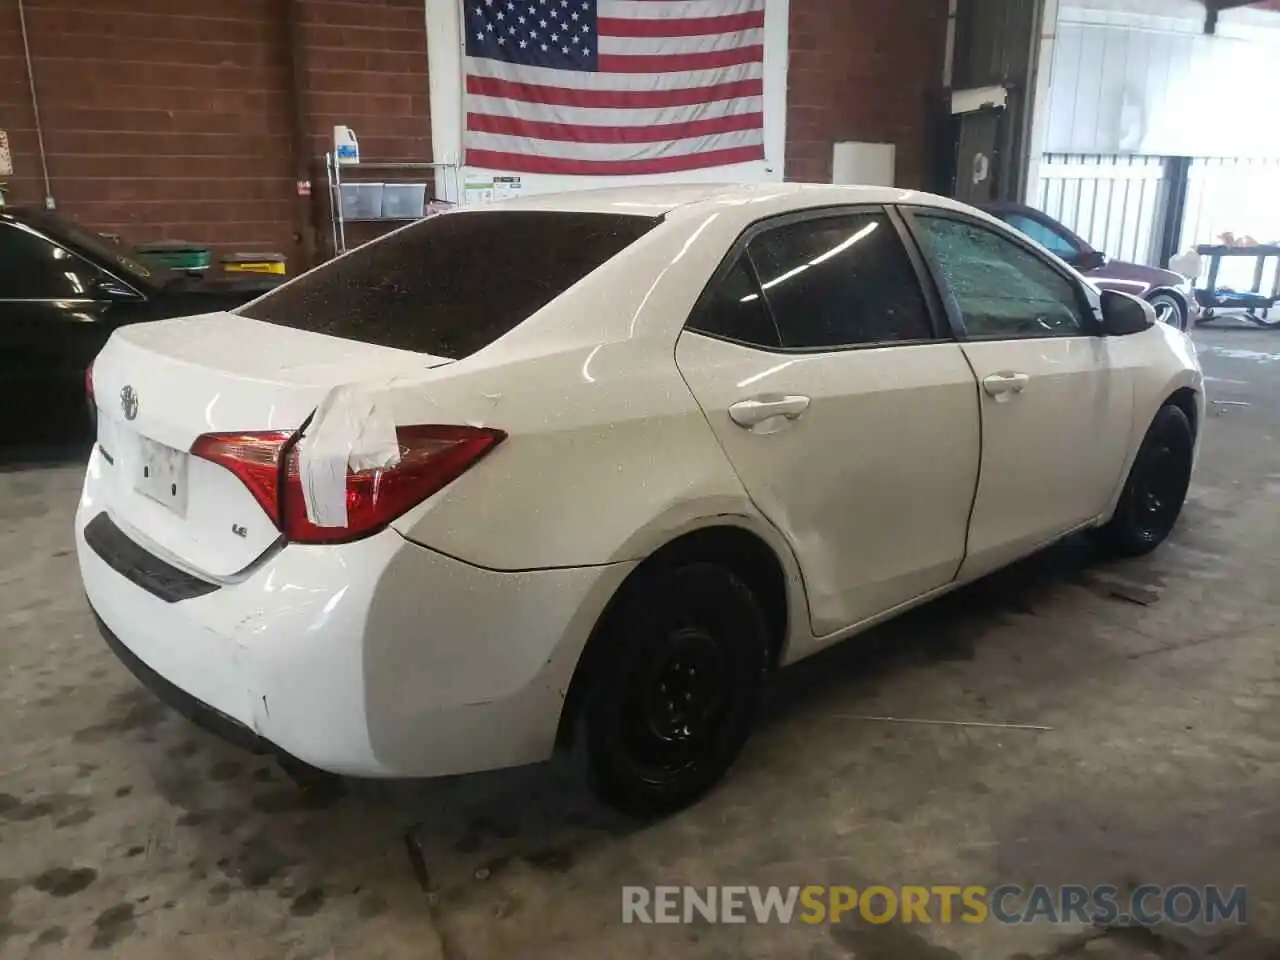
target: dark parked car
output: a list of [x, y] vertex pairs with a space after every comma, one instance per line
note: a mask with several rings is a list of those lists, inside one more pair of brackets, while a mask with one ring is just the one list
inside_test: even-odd
[[280, 282], [278, 278], [255, 276], [233, 281], [202, 280], [170, 271], [125, 247], [108, 241], [51, 214], [37, 210], [0, 208], [0, 402], [0, 445], [7, 447], [61, 442], [89, 435], [84, 387], [86, 367], [119, 325], [226, 309], [240, 305]]
[[1115, 260], [1091, 247], [1089, 243], [1056, 220], [1029, 206], [1011, 203], [986, 204], [983, 209], [1037, 242], [1071, 265], [1099, 288], [1115, 290], [1144, 298], [1154, 305], [1158, 319], [1186, 331], [1198, 320], [1200, 309], [1190, 282], [1180, 274], [1168, 270]]

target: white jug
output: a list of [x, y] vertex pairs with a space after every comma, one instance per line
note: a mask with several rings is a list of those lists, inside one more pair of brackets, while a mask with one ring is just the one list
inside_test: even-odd
[[334, 152], [338, 165], [358, 165], [360, 161], [358, 141], [354, 130], [346, 125], [335, 125], [333, 129], [333, 136]]

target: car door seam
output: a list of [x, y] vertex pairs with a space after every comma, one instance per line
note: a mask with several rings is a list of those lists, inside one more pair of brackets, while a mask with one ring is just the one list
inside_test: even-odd
[[672, 362], [691, 399], [728, 467], [737, 481], [744, 496], [754, 509], [761, 520], [777, 532], [781, 542], [787, 545], [798, 578], [805, 607], [805, 624], [809, 633], [813, 635], [813, 611], [805, 572], [788, 536], [757, 504], [751, 492], [711, 421], [709, 415], [683, 371], [678, 360], [679, 343], [687, 334], [697, 335], [697, 331], [682, 329], [672, 346]]
[[983, 404], [983, 390], [981, 380], [972, 360], [962, 344], [956, 344], [972, 375], [978, 425], [978, 463], [965, 530], [964, 550], [952, 578], [953, 582], [958, 578], [968, 560], [970, 551], [970, 541], [973, 531], [973, 525], [985, 464], [985, 416]]

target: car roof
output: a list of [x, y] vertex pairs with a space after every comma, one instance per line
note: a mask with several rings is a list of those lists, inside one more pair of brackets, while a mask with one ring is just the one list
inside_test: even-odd
[[965, 210], [973, 209], [953, 200], [919, 191], [877, 186], [837, 185], [794, 183], [678, 183], [593, 189], [528, 196], [501, 202], [482, 209], [610, 213], [660, 217], [677, 211], [699, 213], [708, 208], [762, 203], [775, 210], [799, 210], [828, 206], [863, 204], [909, 203]]
[[25, 222], [32, 220], [39, 211], [32, 208], [17, 206], [5, 206], [0, 209], [0, 219], [4, 219], [15, 220]]
[[61, 231], [65, 221], [56, 213], [44, 210], [34, 206], [6, 206], [0, 209], [0, 219], [6, 219], [27, 225], [33, 228], [57, 235], [60, 242], [64, 240]]

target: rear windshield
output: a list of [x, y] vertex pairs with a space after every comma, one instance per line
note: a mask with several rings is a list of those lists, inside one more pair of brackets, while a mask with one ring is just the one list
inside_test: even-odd
[[534, 211], [480, 211], [437, 216], [420, 222], [321, 267], [240, 310], [244, 315], [263, 321], [371, 343], [456, 359], [464, 358], [496, 340], [656, 226], [658, 218], [598, 213]]

